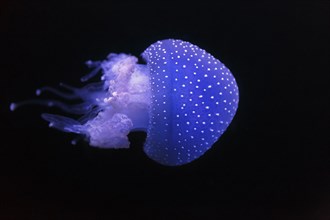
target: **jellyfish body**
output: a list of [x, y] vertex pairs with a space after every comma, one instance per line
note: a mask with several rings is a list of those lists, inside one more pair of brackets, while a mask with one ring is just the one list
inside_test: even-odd
[[148, 47], [141, 55], [148, 64], [144, 65], [137, 63], [138, 59], [133, 56], [125, 54], [110, 54], [105, 61], [88, 61], [87, 65], [95, 69], [81, 80], [86, 81], [102, 70], [101, 82], [88, 85], [82, 88], [75, 88], [61, 84], [71, 92], [66, 93], [47, 87], [37, 90], [37, 95], [46, 90], [69, 99], [79, 99], [83, 100], [82, 104], [71, 106], [52, 100], [41, 101], [35, 100], [10, 105], [12, 110], [25, 103], [47, 104], [49, 106], [57, 106], [65, 111], [83, 116], [77, 120], [58, 115], [48, 114], [42, 114], [43, 118], [48, 121], [50, 126], [66, 132], [76, 133], [84, 136], [88, 139], [91, 146], [103, 148], [129, 148], [129, 142], [127, 136], [131, 130], [142, 130], [147, 132], [147, 138], [144, 147], [144, 151], [149, 158], [163, 165], [175, 166], [188, 163], [202, 156], [220, 138], [231, 122], [237, 110], [239, 98], [238, 89], [235, 79], [227, 67], [218, 60], [204, 50], [188, 42], [179, 40], [167, 39], [155, 43]]

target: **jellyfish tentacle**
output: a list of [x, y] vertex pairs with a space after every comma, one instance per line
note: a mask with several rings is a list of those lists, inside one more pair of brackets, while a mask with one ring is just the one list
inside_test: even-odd
[[[96, 82], [94, 83], [90, 83], [81, 88], [78, 88], [64, 83], [60, 83], [59, 85], [64, 88], [70, 91], [76, 96], [81, 99], [86, 100], [94, 99], [96, 96], [100, 96], [101, 98], [101, 94], [100, 93], [104, 94], [104, 83], [102, 82]], [[91, 94], [95, 93], [94, 94], [94, 95]]]
[[104, 99], [108, 94], [106, 94], [104, 87], [104, 83], [102, 82], [94, 82], [96, 83], [92, 83], [88, 84], [81, 88], [77, 88], [67, 84], [61, 83], [60, 82], [60, 86], [72, 92], [74, 96], [83, 100], [86, 102], [91, 102], [96, 104]]
[[88, 92], [90, 92], [103, 90], [104, 84], [103, 82], [97, 82], [93, 83], [90, 83], [85, 86], [81, 88], [76, 90], [76, 93], [81, 93], [82, 91], [90, 93]]
[[49, 127], [55, 128], [57, 129], [65, 132], [69, 132], [79, 134], [83, 134], [84, 132], [84, 126], [82, 125], [77, 121], [71, 118], [63, 116], [52, 114], [44, 113], [41, 115], [43, 119], [49, 122]]
[[79, 141], [84, 138], [82, 137], [84, 136], [79, 135], [77, 136], [73, 139], [71, 140], [71, 144], [74, 145], [76, 145], [78, 142]]
[[85, 66], [86, 64], [88, 68], [94, 68], [99, 66], [99, 64], [100, 66], [102, 62], [100, 61], [95, 61], [89, 60], [85, 62]]
[[90, 111], [79, 118], [77, 119], [81, 124], [85, 124], [87, 122], [92, 118], [95, 118], [102, 109], [100, 107], [96, 106], [94, 106]]
[[97, 75], [97, 74], [101, 69], [101, 62], [99, 61], [94, 62], [90, 61], [87, 61], [86, 64], [89, 68], [90, 67], [95, 69], [93, 70], [89, 73], [79, 79], [83, 82], [86, 82], [87, 81], [96, 75]]
[[79, 89], [80, 88], [74, 87], [65, 83], [61, 83], [63, 82], [59, 83], [59, 87], [60, 86], [68, 90], [73, 92]]
[[75, 114], [84, 114], [88, 112], [93, 108], [93, 104], [89, 103], [84, 103], [72, 105], [68, 105], [62, 102], [54, 100], [44, 100], [48, 103], [45, 103], [50, 107], [56, 107], [60, 109], [65, 112]]
[[80, 98], [80, 97], [73, 93], [73, 94], [63, 92], [59, 90], [48, 86], [45, 86], [41, 88], [36, 90], [36, 95], [38, 96], [45, 92], [49, 92], [63, 98], [70, 100], [76, 99]]
[[13, 111], [22, 106], [27, 105], [39, 105], [51, 107], [56, 107], [64, 111], [65, 112], [75, 114], [83, 114], [87, 113], [92, 110], [92, 109], [94, 105], [90, 103], [85, 103], [73, 105], [68, 105], [62, 102], [55, 100], [44, 100], [30, 99], [32, 100], [27, 100], [15, 103], [11, 103], [10, 108]]
[[15, 111], [18, 106], [17, 107], [17, 103], [10, 103], [10, 109], [11, 111]]
[[[102, 83], [96, 82], [98, 83], [91, 83], [81, 88], [77, 88], [60, 82], [60, 86], [72, 92], [72, 93], [63, 92], [59, 90], [52, 87], [46, 86], [40, 88], [36, 90], [36, 95], [39, 96], [43, 93], [45, 92], [49, 92], [58, 96], [62, 98], [70, 100], [77, 99], [90, 100], [91, 96], [93, 100], [95, 96], [96, 97], [100, 97], [102, 96], [98, 93], [103, 90], [104, 84]], [[96, 95], [90, 95], [94, 93]], [[101, 93], [104, 94], [104, 92]]]

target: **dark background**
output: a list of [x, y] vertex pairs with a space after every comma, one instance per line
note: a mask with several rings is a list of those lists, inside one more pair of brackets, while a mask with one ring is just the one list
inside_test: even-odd
[[[305, 219], [330, 220], [330, 145], [328, 136], [330, 129], [328, 80], [330, 55], [330, 1], [299, 1], [290, 4], [276, 1], [263, 2], [225, 1], [189, 3], [158, 1], [151, 3], [136, 1], [34, 1], [13, 0], [0, 2], [1, 57], [0, 62], [1, 85], [0, 89], [1, 117], [0, 178], [0, 219], [210, 219]], [[131, 150], [103, 150], [92, 148], [82, 141], [76, 146], [71, 146], [70, 141], [75, 136], [50, 129], [40, 117], [41, 112], [61, 113], [57, 110], [36, 106], [27, 106], [14, 112], [9, 112], [9, 102], [33, 98], [35, 89], [45, 85], [57, 86], [59, 81], [80, 87], [79, 78], [90, 71], [83, 65], [87, 59], [102, 60], [111, 52], [124, 52], [138, 56], [151, 44], [158, 40], [169, 38], [183, 39], [199, 46], [218, 58], [230, 68], [236, 78], [240, 91], [240, 102], [237, 114], [228, 130], [204, 156], [190, 164], [180, 167], [165, 167], [152, 162], [142, 151], [145, 133], [130, 134]]]

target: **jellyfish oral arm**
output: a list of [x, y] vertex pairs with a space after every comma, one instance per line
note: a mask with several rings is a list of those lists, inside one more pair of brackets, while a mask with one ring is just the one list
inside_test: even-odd
[[86, 135], [89, 139], [90, 145], [105, 148], [129, 148], [129, 142], [127, 136], [131, 130], [146, 130], [149, 122], [150, 92], [149, 72], [146, 66], [137, 64], [137, 59], [136, 57], [123, 54], [115, 55], [110, 53], [109, 61], [103, 61], [102, 66], [103, 74], [102, 79], [107, 86], [106, 90], [109, 95], [103, 99], [103, 104], [104, 108], [94, 119], [90, 120], [84, 125], [86, 130]]
[[103, 62], [102, 68], [104, 73], [102, 78], [107, 86], [107, 90], [110, 95], [103, 100], [106, 106], [110, 106], [116, 113], [120, 113], [125, 115], [132, 120], [132, 129], [137, 130], [146, 130], [149, 122], [149, 112], [151, 101], [150, 78], [148, 69], [146, 65], [137, 64], [137, 59], [136, 57], [124, 54], [120, 54], [116, 56], [114, 54], [109, 55], [110, 62]]
[[37, 96], [44, 92], [50, 92], [65, 99], [81, 99], [82, 103], [74, 105], [68, 105], [56, 100], [29, 100], [18, 103], [12, 103], [10, 107], [12, 111], [23, 105], [30, 104], [37, 104], [60, 108], [66, 112], [73, 114], [80, 115], [80, 119], [75, 119], [59, 115], [51, 114], [42, 114], [42, 118], [49, 122], [49, 126], [65, 132], [75, 133], [85, 136], [88, 140], [91, 146], [102, 148], [129, 148], [129, 143], [127, 135], [132, 130], [141, 130], [146, 131], [149, 123], [149, 111], [151, 99], [150, 89], [149, 72], [146, 65], [137, 64], [138, 59], [133, 56], [125, 54], [115, 54], [111, 53], [105, 61], [87, 62], [88, 66], [95, 68], [91, 73], [81, 78], [81, 81], [86, 81], [97, 74], [101, 70], [102, 74], [101, 79], [101, 83], [91, 83], [86, 85], [82, 88], [76, 88], [62, 84], [60, 85], [72, 93], [64, 93], [50, 87], [45, 87], [37, 90]]

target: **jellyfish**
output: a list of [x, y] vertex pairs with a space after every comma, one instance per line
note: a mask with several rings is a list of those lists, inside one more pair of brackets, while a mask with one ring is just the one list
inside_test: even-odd
[[44, 87], [37, 90], [37, 95], [46, 92], [50, 92], [68, 100], [80, 100], [80, 104], [71, 105], [55, 100], [29, 100], [10, 104], [11, 111], [23, 105], [30, 104], [38, 104], [57, 107], [65, 112], [77, 115], [76, 119], [64, 116], [46, 113], [42, 114], [42, 118], [49, 122], [49, 126], [65, 132], [74, 133], [85, 138], [91, 147], [106, 148], [129, 148], [130, 144], [127, 135], [132, 131], [145, 131], [147, 136], [143, 149], [146, 155], [155, 162], [168, 166], [177, 166], [187, 164], [199, 158], [208, 151], [227, 129], [234, 117], [238, 107], [239, 99], [239, 90], [235, 79], [231, 72], [224, 64], [207, 52], [195, 45], [185, 41], [176, 39], [166, 39], [151, 44], [141, 55], [147, 64], [138, 64], [138, 58], [132, 55], [122, 53], [118, 54], [110, 53], [103, 61], [86, 61], [87, 66], [93, 69], [89, 74], [82, 77], [81, 81], [86, 82], [101, 72], [100, 82], [89, 83], [79, 89], [65, 84], [60, 84], [61, 90], [50, 87]]

